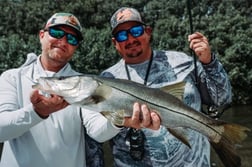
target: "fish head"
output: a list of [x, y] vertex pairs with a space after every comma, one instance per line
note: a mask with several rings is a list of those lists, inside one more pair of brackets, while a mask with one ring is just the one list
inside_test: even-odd
[[37, 80], [37, 84], [33, 85], [32, 87], [41, 91], [45, 93], [54, 94], [58, 95], [64, 98], [70, 104], [83, 102], [91, 96], [96, 90], [96, 89], [99, 85], [99, 83], [91, 77], [87, 76], [67, 76], [63, 77], [41, 77]]
[[58, 94], [56, 95], [64, 94], [64, 92], [66, 92], [73, 89], [73, 88], [77, 87], [77, 85], [79, 81], [79, 77], [40, 77], [37, 81], [37, 83], [31, 87], [35, 88], [33, 89], [38, 89], [45, 92], [49, 93]]

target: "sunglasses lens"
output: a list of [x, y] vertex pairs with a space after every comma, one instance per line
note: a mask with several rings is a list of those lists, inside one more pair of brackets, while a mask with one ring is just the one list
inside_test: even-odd
[[67, 42], [72, 45], [74, 46], [78, 45], [79, 42], [77, 37], [71, 34], [67, 34]]
[[118, 42], [122, 42], [127, 40], [128, 39], [128, 35], [126, 30], [122, 30], [124, 31], [119, 31], [119, 32], [115, 34], [115, 38]]
[[141, 36], [144, 32], [144, 27], [141, 25], [133, 27], [128, 30], [123, 30], [118, 32], [114, 35], [115, 39], [119, 42], [122, 42], [128, 40], [128, 33], [130, 33], [133, 37], [137, 37]]
[[142, 35], [144, 31], [144, 30], [143, 26], [135, 26], [137, 27], [133, 27], [129, 30], [130, 32], [133, 37], [138, 37]]
[[53, 37], [54, 38], [60, 39], [61, 38], [65, 35], [65, 32], [64, 31], [59, 29], [49, 28], [49, 35]]
[[49, 35], [53, 37], [53, 38], [60, 39], [64, 37], [66, 34], [67, 41], [68, 43], [74, 46], [78, 45], [79, 41], [77, 37], [75, 35], [67, 33], [64, 31], [60, 29], [50, 28], [49, 27], [48, 33], [49, 31]]

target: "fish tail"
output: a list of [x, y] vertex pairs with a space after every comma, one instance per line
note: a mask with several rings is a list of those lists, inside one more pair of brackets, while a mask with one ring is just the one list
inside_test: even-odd
[[224, 131], [223, 136], [229, 140], [230, 142], [235, 144], [236, 143], [241, 143], [247, 136], [247, 132], [248, 132], [252, 131], [248, 128], [237, 124], [225, 124], [223, 125], [224, 127]]
[[246, 127], [240, 125], [234, 124], [223, 124], [224, 130], [223, 134], [222, 132], [222, 137], [218, 143], [216, 143], [212, 141], [210, 142], [212, 146], [216, 152], [219, 156], [222, 162], [225, 166], [226, 167], [240, 167], [241, 165], [241, 159], [237, 153], [235, 148], [235, 144], [240, 143], [247, 137], [246, 131], [250, 131], [250, 129]]
[[237, 154], [235, 149], [233, 145], [229, 143], [230, 144], [228, 144], [222, 140], [218, 143], [216, 143], [210, 142], [213, 148], [218, 155], [222, 162], [225, 166], [226, 167], [240, 167], [241, 165], [241, 159], [238, 154]]

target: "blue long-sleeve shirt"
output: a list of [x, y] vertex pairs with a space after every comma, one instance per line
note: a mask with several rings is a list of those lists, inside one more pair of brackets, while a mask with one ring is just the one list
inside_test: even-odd
[[[153, 53], [153, 59], [146, 85], [150, 87], [158, 88], [181, 81], [186, 81], [183, 101], [198, 111], [200, 111], [202, 103], [207, 104], [213, 104], [218, 106], [230, 103], [232, 95], [231, 92], [231, 86], [227, 75], [221, 63], [214, 57], [210, 64], [204, 65], [197, 61], [197, 80], [195, 76], [195, 71], [194, 62], [192, 58], [181, 52], [171, 51], [159, 51], [155, 50]], [[157, 131], [153, 131], [149, 129], [143, 129], [146, 139], [144, 147], [145, 151], [144, 158], [140, 161], [135, 161], [131, 158], [129, 153], [130, 147], [127, 137], [128, 129], [124, 128], [118, 135], [113, 138], [112, 142], [112, 147], [114, 159], [114, 165], [120, 167], [120, 166], [129, 167], [135, 166], [142, 167], [160, 166], [201, 167], [210, 167], [210, 146], [208, 141], [205, 137], [194, 131], [191, 131], [188, 136], [192, 148], [190, 149], [178, 140], [167, 131], [164, 126]], [[149, 62], [149, 60], [139, 64], [127, 64], [131, 81], [132, 80], [139, 83], [144, 83]], [[102, 76], [116, 78], [129, 79], [127, 73], [124, 60], [122, 59], [116, 64], [101, 73]], [[196, 85], [196, 79], [198, 82], [198, 88]]]

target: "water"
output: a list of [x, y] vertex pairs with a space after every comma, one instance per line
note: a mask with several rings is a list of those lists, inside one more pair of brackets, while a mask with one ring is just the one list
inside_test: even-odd
[[[243, 106], [234, 106], [227, 110], [225, 112], [222, 116], [221, 119], [229, 122], [236, 123], [243, 125], [251, 129], [252, 129], [252, 106], [245, 105]], [[248, 135], [247, 139], [238, 146], [237, 151], [240, 156], [242, 160], [242, 167], [251, 167], [252, 165], [252, 131]], [[107, 142], [104, 145], [104, 149], [105, 155], [104, 153], [105, 159], [105, 163], [106, 163], [105, 167], [111, 167], [112, 165], [112, 160], [111, 151]], [[213, 150], [211, 159], [212, 167], [224, 167], [219, 158]], [[2, 146], [0, 143], [0, 153], [2, 149]]]
[[[252, 130], [252, 106], [235, 106], [225, 111], [226, 112], [222, 115], [221, 119], [227, 121], [240, 124], [245, 126], [251, 129]], [[237, 152], [240, 156], [242, 160], [242, 167], [251, 167], [252, 165], [252, 131], [249, 134], [248, 132], [248, 136], [237, 148]], [[223, 165], [217, 156], [215, 152], [212, 151], [212, 167], [224, 167]]]

